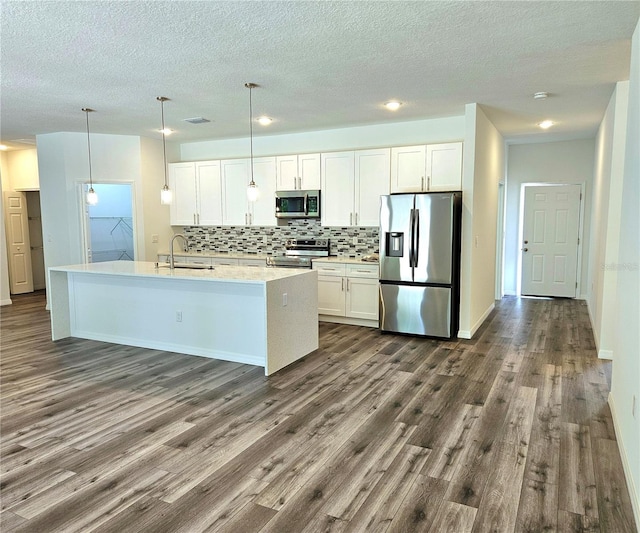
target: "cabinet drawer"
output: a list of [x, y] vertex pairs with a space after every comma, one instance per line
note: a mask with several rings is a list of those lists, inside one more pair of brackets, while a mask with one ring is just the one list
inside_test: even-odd
[[211, 258], [209, 257], [202, 257], [186, 256], [181, 259], [181, 261], [190, 264], [194, 264], [211, 266]]
[[212, 265], [238, 266], [238, 259], [234, 258], [225, 258], [215, 257], [211, 259]]
[[238, 262], [239, 266], [259, 267], [263, 267], [266, 266], [266, 260], [264, 259], [238, 259]]
[[312, 268], [322, 275], [333, 276], [339, 276], [341, 277], [345, 275], [345, 264], [340, 263], [324, 262], [320, 262], [312, 261]]
[[379, 268], [377, 264], [346, 264], [346, 274], [348, 277], [371, 278], [378, 279], [379, 275]]

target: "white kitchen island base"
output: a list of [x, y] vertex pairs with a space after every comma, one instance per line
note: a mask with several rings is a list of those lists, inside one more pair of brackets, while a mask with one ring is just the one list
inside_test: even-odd
[[119, 261], [49, 268], [49, 284], [53, 341], [70, 336], [120, 344], [176, 352], [262, 366], [268, 376], [318, 348], [317, 275], [311, 270], [258, 268], [223, 266], [210, 270], [156, 268], [154, 263]]

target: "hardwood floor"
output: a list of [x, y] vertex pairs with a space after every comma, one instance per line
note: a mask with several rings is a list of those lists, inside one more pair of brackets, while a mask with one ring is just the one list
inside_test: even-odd
[[447, 342], [382, 334], [369, 328], [321, 323], [321, 349], [267, 379], [260, 368], [184, 355], [76, 339], [52, 342], [43, 293], [16, 297], [12, 306], [1, 308], [1, 531], [6, 532], [323, 532], [601, 532], [622, 533], [636, 531], [607, 400], [611, 363], [597, 359], [585, 303], [572, 300], [533, 300], [505, 298], [473, 339]]

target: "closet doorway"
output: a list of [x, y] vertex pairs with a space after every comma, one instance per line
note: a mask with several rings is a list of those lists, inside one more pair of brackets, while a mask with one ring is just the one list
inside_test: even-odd
[[[122, 260], [134, 261], [135, 257], [133, 207], [133, 189], [132, 184], [122, 183], [94, 183], [93, 187], [98, 196], [98, 203], [93, 206], [85, 204], [84, 230], [85, 236], [85, 262], [89, 263]], [[87, 186], [83, 187], [85, 194]]]

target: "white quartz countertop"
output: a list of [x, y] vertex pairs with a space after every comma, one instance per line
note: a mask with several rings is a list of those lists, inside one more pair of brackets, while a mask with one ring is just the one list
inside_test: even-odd
[[215, 266], [210, 269], [180, 268], [171, 269], [165, 265], [156, 266], [155, 262], [127, 261], [113, 261], [105, 262], [52, 267], [48, 270], [76, 273], [88, 273], [119, 276], [147, 277], [226, 282], [260, 283], [298, 276], [314, 272], [310, 269], [280, 268], [236, 266], [229, 266], [223, 265]]
[[[190, 252], [176, 251], [174, 253], [174, 257], [196, 257], [219, 258], [248, 259], [257, 259], [266, 260], [266, 258], [271, 256], [267, 254], [231, 253], [207, 252]], [[378, 264], [377, 262], [363, 261], [361, 257], [335, 256], [330, 256], [326, 257], [312, 257], [312, 261], [344, 263], [371, 264]], [[169, 255], [169, 252], [160, 251], [157, 255]]]

